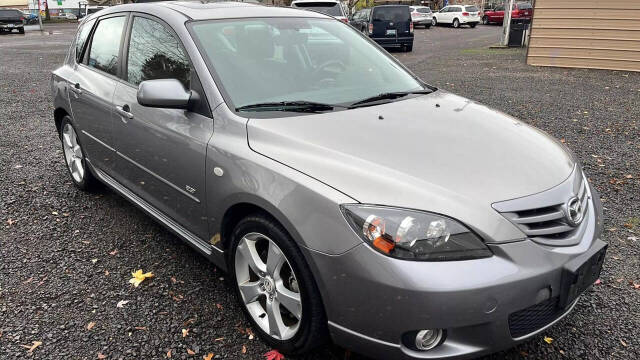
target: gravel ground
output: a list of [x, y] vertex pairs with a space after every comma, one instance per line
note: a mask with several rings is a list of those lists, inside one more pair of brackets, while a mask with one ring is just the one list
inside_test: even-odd
[[[93, 195], [77, 191], [69, 180], [54, 129], [48, 83], [50, 71], [61, 63], [74, 31], [72, 25], [50, 26], [51, 34], [0, 35], [0, 318], [0, 359], [35, 358], [50, 359], [143, 358], [166, 358], [170, 350], [172, 358], [200, 358], [209, 352], [226, 359], [246, 358], [259, 359], [270, 349], [252, 336], [241, 310], [232, 296], [224, 274], [125, 200], [107, 189]], [[497, 41], [500, 28], [479, 26], [475, 29], [434, 28], [417, 30], [414, 52], [393, 54], [429, 83], [503, 110], [562, 139], [579, 156], [593, 184], [602, 194], [606, 218], [604, 238], [610, 245], [600, 284], [584, 295], [573, 313], [557, 325], [525, 343], [491, 358], [517, 358], [574, 359], [593, 358], [640, 359], [640, 292], [632, 283], [640, 284], [640, 170], [640, 74], [610, 71], [536, 68], [523, 65], [524, 50], [489, 50], [486, 46]], [[330, 345], [311, 354], [306, 359], [332, 359], [361, 358]], [[153, 271], [155, 277], [135, 289], [127, 283], [133, 270]], [[31, 352], [23, 346], [42, 343]], [[550, 345], [543, 341], [543, 335], [555, 339]]]

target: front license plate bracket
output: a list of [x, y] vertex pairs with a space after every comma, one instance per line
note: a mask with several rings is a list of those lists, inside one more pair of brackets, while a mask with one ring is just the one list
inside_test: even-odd
[[575, 299], [598, 279], [600, 275], [608, 244], [600, 240], [596, 240], [596, 243], [582, 256], [576, 258], [567, 263], [564, 267], [562, 277], [560, 300], [559, 306], [565, 307], [572, 303]]

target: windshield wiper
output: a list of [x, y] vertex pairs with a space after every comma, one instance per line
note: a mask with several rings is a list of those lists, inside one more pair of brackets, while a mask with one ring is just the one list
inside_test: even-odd
[[390, 99], [394, 99], [406, 96], [412, 94], [428, 94], [434, 92], [430, 89], [422, 89], [420, 90], [409, 91], [403, 92], [393, 92], [383, 93], [367, 98], [357, 101], [349, 105], [349, 108], [354, 108], [368, 105], [373, 102]]
[[269, 102], [244, 105], [236, 108], [236, 111], [280, 111], [303, 112], [309, 112], [330, 111], [337, 107], [347, 108], [341, 105], [320, 103], [308, 101], [281, 101], [279, 102]]

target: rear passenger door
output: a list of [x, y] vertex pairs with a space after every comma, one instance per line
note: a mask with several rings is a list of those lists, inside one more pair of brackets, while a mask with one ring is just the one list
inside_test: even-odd
[[[115, 117], [114, 130], [118, 155], [116, 162], [117, 179], [137, 195], [201, 239], [208, 239], [208, 224], [205, 210], [205, 168], [206, 146], [213, 133], [213, 119], [199, 80], [191, 65], [188, 55], [176, 33], [164, 22], [154, 17], [143, 14], [132, 13], [126, 44], [123, 51], [123, 80], [118, 83], [114, 98]], [[137, 103], [137, 87], [142, 81], [154, 79], [177, 79], [188, 89], [198, 93], [200, 99], [192, 110], [144, 107]]]
[[[93, 32], [86, 45], [76, 49], [77, 60], [73, 76], [69, 78], [69, 95], [72, 114], [79, 136], [87, 157], [92, 165], [108, 173], [113, 169], [115, 157], [113, 127], [112, 101], [119, 73], [120, 53], [120, 45], [124, 37], [124, 31], [128, 16], [125, 12], [107, 16], [98, 19]], [[91, 21], [82, 26], [77, 37], [88, 37], [95, 23]]]

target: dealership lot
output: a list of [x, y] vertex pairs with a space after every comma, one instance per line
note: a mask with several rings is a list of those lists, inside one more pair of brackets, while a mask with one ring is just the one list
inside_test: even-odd
[[[111, 358], [165, 358], [170, 350], [173, 358], [187, 357], [189, 349], [197, 359], [210, 352], [222, 358], [261, 358], [269, 349], [247, 331], [248, 325], [225, 280], [225, 275], [121, 197], [106, 189], [94, 195], [76, 191], [68, 177], [52, 121], [49, 82], [50, 72], [62, 62], [74, 32], [74, 24], [51, 26], [44, 35], [36, 31], [0, 36], [0, 179], [1, 185], [0, 234], [0, 358], [24, 358], [28, 351], [22, 346], [42, 342], [33, 352], [36, 358], [96, 358], [100, 353]], [[504, 111], [546, 131], [562, 141], [576, 153], [595, 187], [601, 194], [605, 208], [605, 239], [610, 246], [600, 284], [586, 294], [569, 317], [531, 340], [493, 358], [640, 358], [639, 330], [640, 291], [633, 286], [640, 283], [640, 101], [640, 74], [621, 72], [536, 68], [523, 65], [524, 50], [487, 49], [499, 39], [499, 26], [479, 26], [475, 29], [439, 27], [417, 30], [413, 53], [394, 52], [395, 56], [426, 82]], [[152, 271], [156, 276], [134, 289], [128, 282], [132, 270]], [[343, 350], [326, 346], [309, 359], [345, 359]], [[545, 336], [553, 339], [550, 344], [542, 340]]]

